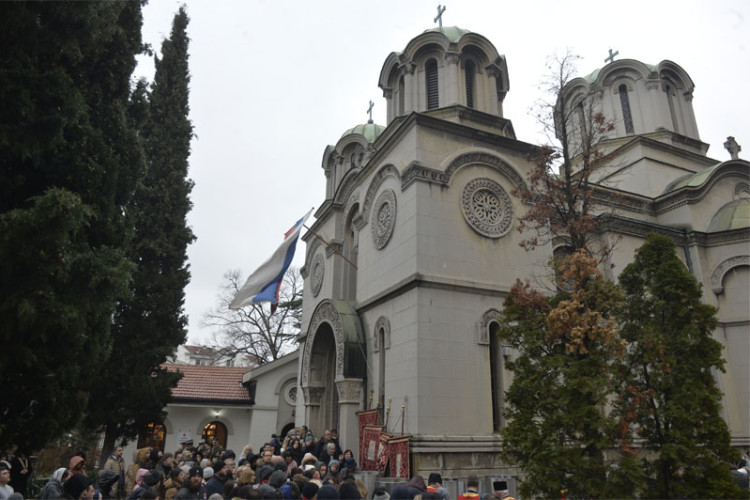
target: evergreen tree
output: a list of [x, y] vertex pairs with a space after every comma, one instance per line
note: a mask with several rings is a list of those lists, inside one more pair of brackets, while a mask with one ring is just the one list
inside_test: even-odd
[[13, 2], [4, 5], [0, 23], [0, 245], [0, 376], [4, 392], [0, 402], [0, 441], [5, 446], [16, 445], [25, 450], [37, 449], [76, 424], [84, 408], [91, 380], [96, 377], [109, 350], [111, 320], [117, 302], [126, 292], [132, 266], [124, 256], [133, 227], [128, 207], [143, 165], [141, 141], [126, 119], [131, 77], [141, 48], [141, 2]]
[[515, 284], [505, 302], [500, 336], [503, 342], [519, 350], [520, 354], [505, 365], [515, 375], [506, 396], [508, 422], [503, 431], [503, 458], [520, 466], [524, 473], [519, 487], [523, 497], [559, 498], [560, 494], [576, 497], [623, 498], [631, 496], [639, 480], [637, 462], [622, 433], [620, 422], [607, 411], [607, 402], [616, 392], [618, 381], [614, 364], [624, 353], [624, 346], [619, 340], [614, 314], [622, 300], [622, 292], [598, 272], [595, 259], [587, 256], [585, 250], [580, 250], [562, 262], [562, 278], [569, 286], [567, 291], [548, 297], [520, 282]]
[[717, 324], [715, 307], [702, 303], [700, 285], [676, 255], [674, 242], [666, 236], [650, 235], [620, 277], [620, 282], [626, 293], [626, 305], [622, 313], [622, 335], [629, 345], [622, 373], [623, 387], [618, 404], [621, 413], [633, 422], [633, 429], [648, 453], [643, 454], [643, 464], [652, 481], [643, 495], [652, 498], [726, 498], [739, 495], [726, 464], [734, 458], [727, 426], [720, 415], [721, 395], [714, 376], [716, 370], [723, 370], [722, 345], [710, 335]]
[[135, 192], [134, 201], [135, 235], [130, 256], [136, 268], [132, 283], [132, 296], [120, 303], [114, 321], [114, 343], [106, 374], [99, 382], [89, 412], [89, 423], [105, 426], [105, 437], [102, 460], [106, 458], [118, 438], [133, 438], [150, 422], [160, 422], [164, 416], [163, 411], [181, 375], [159, 367], [185, 341], [187, 318], [184, 313], [184, 290], [190, 278], [187, 262], [187, 246], [195, 239], [186, 221], [191, 205], [189, 197], [193, 185], [187, 176], [193, 126], [189, 120], [188, 17], [183, 7], [174, 17], [170, 37], [162, 43], [162, 58], [155, 57], [156, 72], [150, 94], [145, 96], [145, 84], [141, 81], [135, 90], [130, 117], [141, 130], [146, 146], [147, 169]]

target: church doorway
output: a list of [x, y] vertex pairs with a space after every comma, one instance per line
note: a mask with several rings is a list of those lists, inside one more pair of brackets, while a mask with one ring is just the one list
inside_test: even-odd
[[334, 333], [329, 323], [321, 323], [315, 335], [314, 344], [312, 348], [310, 362], [310, 383], [314, 386], [321, 387], [320, 402], [317, 421], [314, 428], [318, 432], [322, 433], [324, 429], [339, 428], [338, 393], [335, 382], [336, 370], [336, 349]]
[[205, 425], [202, 434], [202, 438], [203, 442], [209, 442], [214, 439], [217, 439], [218, 445], [225, 449], [227, 442], [227, 429], [225, 425], [219, 421], [212, 421]]
[[166, 428], [163, 424], [149, 423], [139, 435], [139, 438], [137, 444], [137, 448], [140, 449], [146, 447], [155, 448], [164, 451], [165, 447]]

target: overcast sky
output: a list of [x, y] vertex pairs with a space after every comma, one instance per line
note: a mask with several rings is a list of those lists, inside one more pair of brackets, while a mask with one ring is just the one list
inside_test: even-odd
[[[373, 1], [194, 0], [185, 2], [190, 19], [191, 118], [195, 129], [189, 175], [195, 183], [189, 222], [198, 240], [188, 250], [192, 280], [186, 291], [186, 311], [189, 317], [189, 342], [198, 343], [207, 339], [208, 333], [200, 328], [201, 317], [213, 306], [225, 271], [240, 268], [243, 279], [275, 251], [287, 229], [313, 206], [317, 210], [325, 196], [325, 177], [320, 164], [325, 147], [336, 143], [344, 131], [367, 120], [368, 101], [374, 100], [373, 120], [385, 126], [385, 100], [378, 86], [379, 73], [388, 54], [401, 51], [412, 38], [435, 25], [437, 0], [383, 0]], [[581, 77], [602, 66], [610, 48], [619, 52], [617, 59], [632, 58], [652, 65], [670, 59], [685, 69], [695, 84], [693, 103], [701, 139], [710, 145], [709, 156], [722, 161], [730, 158], [722, 144], [730, 134], [747, 150], [742, 158], [750, 158], [750, 3], [745, 0], [630, 0], [626, 2], [578, 1], [463, 0], [447, 4], [442, 23], [483, 34], [507, 60], [511, 88], [504, 102], [504, 117], [512, 120], [518, 140], [534, 143], [542, 140], [539, 125], [529, 116], [529, 109], [541, 96], [539, 87], [548, 57], [569, 50], [581, 56], [578, 66]], [[153, 0], [144, 9], [144, 39], [158, 51], [170, 30], [173, 16], [182, 1]], [[144, 58], [137, 72], [152, 80], [153, 64]], [[304, 264], [304, 244], [299, 245], [294, 265]]]

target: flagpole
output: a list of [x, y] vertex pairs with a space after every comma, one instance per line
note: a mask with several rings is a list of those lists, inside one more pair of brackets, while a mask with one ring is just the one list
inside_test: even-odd
[[355, 264], [341, 253], [340, 251], [335, 248], [327, 241], [313, 230], [307, 226], [303, 225], [303, 227], [313, 234], [316, 237], [320, 240], [329, 248], [336, 254], [343, 259], [355, 269], [359, 270], [356, 264]]

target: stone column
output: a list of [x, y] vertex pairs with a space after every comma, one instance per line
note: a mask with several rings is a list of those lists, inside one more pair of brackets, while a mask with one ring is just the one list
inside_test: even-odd
[[322, 386], [308, 386], [302, 388], [303, 390], [305, 401], [305, 417], [304, 421], [314, 432], [318, 432], [322, 425], [320, 411], [320, 404], [323, 392], [326, 389]]
[[465, 105], [465, 99], [460, 94], [463, 86], [459, 84], [459, 77], [460, 73], [459, 69], [460, 53], [456, 52], [447, 52], [445, 56], [445, 74], [443, 80], [444, 86], [440, 96], [440, 107], [446, 107], [452, 105], [461, 103]]
[[418, 83], [414, 77], [415, 66], [411, 63], [405, 63], [402, 67], [404, 78], [404, 114], [408, 114], [414, 111], [419, 111], [418, 107], [414, 106], [419, 94], [416, 86]]
[[348, 448], [352, 450], [355, 457], [358, 457], [359, 435], [358, 419], [356, 412], [362, 408], [363, 379], [359, 378], [341, 378], [336, 380], [336, 384], [338, 392], [339, 406], [339, 442], [344, 449]]

